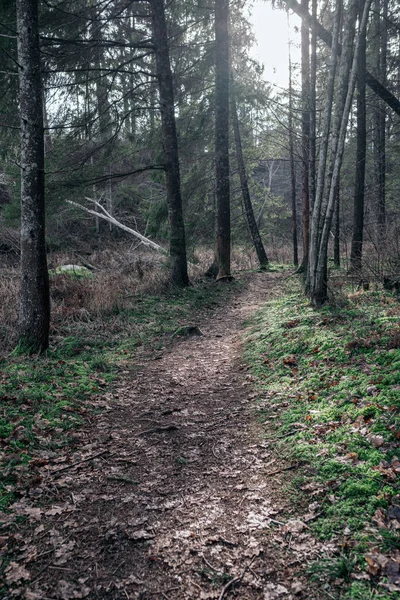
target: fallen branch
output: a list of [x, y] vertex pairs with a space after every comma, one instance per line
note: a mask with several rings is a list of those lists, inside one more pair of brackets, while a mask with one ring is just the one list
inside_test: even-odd
[[84, 211], [92, 215], [105, 220], [111, 223], [125, 231], [131, 234], [137, 238], [145, 245], [151, 248], [164, 255], [168, 255], [168, 253], [163, 247], [159, 245], [142, 235], [138, 232], [123, 224], [116, 220], [100, 203], [93, 199], [87, 198], [92, 202], [101, 210], [101, 212], [94, 210], [88, 208], [80, 204], [70, 200], [67, 200], [67, 203], [79, 208]]
[[253, 555], [250, 561], [243, 570], [240, 576], [234, 578], [226, 584], [221, 593], [219, 597], [219, 600], [223, 600], [224, 596], [228, 592], [230, 588], [241, 583], [247, 571], [251, 566], [255, 559], [257, 555]]
[[99, 457], [109, 452], [109, 450], [105, 450], [90, 456], [86, 458], [71, 464], [55, 470], [50, 473], [52, 474], [56, 474], [63, 471], [73, 468], [87, 462], [91, 460]]
[[169, 424], [171, 425], [163, 426], [157, 426], [153, 428], [140, 432], [140, 436], [146, 435], [154, 433], [161, 433], [167, 431], [177, 430], [178, 429], [177, 425], [173, 424]]
[[298, 462], [297, 464], [289, 466], [289, 467], [282, 468], [265, 474], [266, 476], [270, 476], [274, 475], [287, 471], [292, 470], [300, 466]]

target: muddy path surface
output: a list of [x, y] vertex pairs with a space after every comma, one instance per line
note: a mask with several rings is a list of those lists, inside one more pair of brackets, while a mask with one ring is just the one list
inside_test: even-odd
[[291, 506], [285, 487], [285, 471], [272, 477], [271, 472], [282, 464], [274, 453], [257, 418], [255, 407], [257, 394], [240, 356], [244, 321], [266, 300], [280, 294], [282, 275], [261, 273], [251, 275], [242, 290], [224, 307], [199, 325], [203, 335], [180, 340], [158, 355], [139, 357], [131, 374], [124, 375], [115, 394], [103, 397], [104, 410], [82, 435], [85, 441], [75, 466], [61, 464], [52, 474], [48, 486], [53, 505], [47, 509], [30, 508], [27, 513], [31, 522], [30, 532], [20, 531], [30, 580], [27, 587], [21, 584], [17, 593], [28, 599], [102, 598], [111, 600], [164, 598], [171, 600], [239, 598], [243, 600], [266, 600], [278, 598], [322, 598], [317, 590], [311, 591], [303, 574], [306, 562], [324, 550], [306, 531], [296, 530], [296, 521], [290, 521]]

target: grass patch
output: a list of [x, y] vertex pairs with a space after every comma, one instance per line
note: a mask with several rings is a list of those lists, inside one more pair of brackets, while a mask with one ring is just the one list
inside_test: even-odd
[[[345, 304], [339, 307], [326, 306], [315, 311], [305, 298], [298, 282], [291, 280], [284, 296], [265, 305], [251, 321], [245, 353], [253, 375], [262, 390], [260, 401], [263, 422], [274, 426], [278, 450], [291, 459], [305, 461], [300, 480], [292, 481], [293, 495], [304, 502], [319, 501], [318, 517], [310, 525], [315, 535], [322, 539], [337, 539], [347, 550], [336, 560], [330, 559], [330, 569], [334, 577], [348, 584], [347, 598], [399, 598], [399, 594], [390, 587], [397, 579], [385, 562], [373, 557], [385, 554], [393, 561], [398, 561], [400, 514], [400, 451], [398, 442], [400, 438], [400, 305], [391, 294], [380, 291], [349, 295]], [[371, 577], [371, 582], [351, 582], [352, 574], [366, 571]], [[389, 591], [376, 590], [372, 584], [379, 579], [381, 584], [390, 586]], [[314, 496], [308, 500], [309, 482], [314, 481]], [[326, 571], [327, 563], [314, 566], [320, 575]], [[362, 558], [369, 553], [373, 555], [369, 563]]]

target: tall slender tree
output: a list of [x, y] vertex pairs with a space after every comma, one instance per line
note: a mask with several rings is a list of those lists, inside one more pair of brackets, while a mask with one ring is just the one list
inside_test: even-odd
[[[321, 223], [319, 227], [321, 232], [317, 251], [313, 263], [309, 262], [311, 275], [309, 290], [311, 302], [317, 306], [326, 302], [328, 285], [327, 276], [328, 243], [331, 229], [334, 209], [336, 188], [339, 182], [340, 172], [342, 164], [349, 116], [357, 77], [357, 72], [359, 45], [365, 34], [371, 0], [365, 0], [362, 15], [359, 22], [359, 31], [356, 42], [352, 61], [350, 52], [349, 60], [344, 60], [346, 53], [342, 56], [342, 62], [339, 75], [338, 88], [338, 98], [336, 104], [333, 130], [331, 142], [331, 153], [332, 175], [328, 177], [329, 193], [326, 198], [321, 215]], [[345, 27], [345, 32], [350, 30], [349, 22], [352, 18], [351, 3], [346, 14]], [[347, 41], [344, 46], [351, 41], [347, 35]], [[359, 3], [355, 0], [355, 9]]]
[[21, 133], [21, 277], [20, 298], [20, 347], [27, 351], [42, 352], [48, 348], [50, 313], [49, 282], [45, 240], [44, 150], [44, 138], [43, 115], [38, 18], [38, 0], [17, 0], [19, 94]]
[[[366, 65], [366, 31], [360, 31], [357, 62], [357, 123], [356, 127], [357, 131], [356, 163], [355, 174], [356, 172], [354, 199], [353, 214], [353, 226], [350, 263], [351, 272], [361, 272], [364, 223], [365, 176], [366, 164], [366, 146], [367, 142], [366, 113], [366, 83], [365, 79]], [[360, 0], [359, 4], [360, 20], [365, 0]]]
[[217, 279], [226, 279], [231, 277], [231, 261], [230, 257], [231, 247], [230, 202], [230, 185], [229, 178], [230, 174], [229, 157], [229, 68], [229, 34], [228, 30], [229, 10], [229, 0], [215, 0], [215, 71], [216, 75], [215, 94], [216, 103], [215, 112], [215, 154], [216, 176], [216, 255], [218, 266], [218, 272]]
[[288, 108], [288, 125], [290, 170], [291, 192], [292, 224], [293, 263], [297, 268], [298, 264], [298, 248], [297, 225], [297, 204], [296, 181], [295, 159], [294, 152], [294, 142], [293, 119], [293, 97], [292, 74], [291, 45], [290, 39], [288, 43], [289, 69], [289, 88], [288, 93], [289, 95], [288, 99], [289, 103]]
[[172, 75], [170, 61], [167, 28], [165, 14], [164, 0], [150, 0], [150, 5], [152, 10], [153, 38], [156, 61], [156, 70], [159, 90], [166, 177], [168, 214], [170, 233], [170, 248], [171, 276], [173, 284], [186, 287], [189, 283], [187, 268], [187, 263], [185, 233], [182, 204], [177, 133], [176, 129], [174, 99]]
[[[301, 27], [301, 81], [302, 89], [301, 93], [302, 99], [302, 223], [303, 245], [303, 257], [301, 267], [301, 271], [307, 271], [310, 240], [310, 212], [309, 179], [310, 138], [310, 50], [309, 27], [307, 19], [303, 17]], [[309, 0], [301, 0], [301, 6], [304, 13], [308, 13]]]

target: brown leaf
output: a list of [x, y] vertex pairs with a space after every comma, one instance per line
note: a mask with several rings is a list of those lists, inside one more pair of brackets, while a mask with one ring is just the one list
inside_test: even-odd
[[11, 562], [6, 570], [6, 580], [8, 584], [13, 584], [18, 583], [24, 580], [30, 580], [31, 576], [29, 572], [24, 566], [19, 564], [15, 562]]

